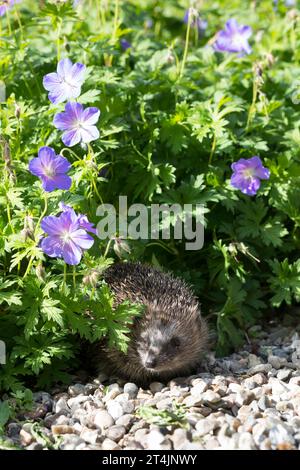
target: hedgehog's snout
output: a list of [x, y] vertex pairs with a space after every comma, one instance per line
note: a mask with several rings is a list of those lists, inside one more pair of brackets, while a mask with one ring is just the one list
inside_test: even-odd
[[169, 368], [170, 363], [175, 359], [179, 351], [180, 341], [178, 337], [174, 335], [172, 329], [169, 331], [165, 328], [164, 329], [155, 327], [157, 328], [150, 328], [141, 334], [141, 340], [138, 346], [137, 351], [139, 355], [141, 363], [144, 367], [150, 371], [161, 371]]
[[144, 366], [148, 369], [155, 369], [155, 368], [157, 364], [157, 360], [155, 356], [153, 354], [149, 353], [144, 360]]

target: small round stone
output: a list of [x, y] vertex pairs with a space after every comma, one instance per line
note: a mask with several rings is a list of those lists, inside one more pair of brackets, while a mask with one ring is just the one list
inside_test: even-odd
[[108, 412], [112, 417], [115, 421], [116, 420], [122, 416], [124, 413], [125, 415], [123, 408], [121, 404], [114, 400], [113, 400], [109, 402], [108, 401], [107, 408]]
[[133, 383], [126, 383], [124, 386], [124, 393], [127, 393], [129, 396], [129, 398], [136, 398], [138, 391], [138, 386]]
[[124, 426], [120, 426], [116, 425], [109, 428], [106, 433], [106, 437], [112, 440], [113, 441], [117, 442], [124, 436], [126, 432], [126, 428]]
[[152, 393], [154, 394], [158, 392], [162, 392], [160, 391], [164, 388], [164, 384], [163, 384], [159, 382], [152, 382], [149, 387]]
[[69, 395], [74, 396], [78, 396], [76, 395], [82, 394], [82, 396], [85, 392], [85, 386], [79, 383], [69, 386], [68, 391]]
[[110, 427], [114, 425], [114, 420], [112, 416], [105, 410], [101, 410], [97, 412], [94, 417], [94, 425], [98, 428], [102, 430], [102, 432]]

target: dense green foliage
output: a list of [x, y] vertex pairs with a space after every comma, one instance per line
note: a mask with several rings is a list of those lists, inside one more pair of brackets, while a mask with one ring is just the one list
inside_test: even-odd
[[[64, 272], [64, 261], [46, 257], [37, 244], [43, 232], [38, 223], [43, 215], [59, 213], [59, 202], [64, 201], [97, 224], [96, 208], [103, 201], [118, 206], [118, 195], [127, 195], [130, 203], [190, 203], [206, 204], [205, 246], [199, 251], [185, 251], [185, 240], [128, 241], [131, 252], [120, 254], [128, 259], [149, 262], [171, 270], [191, 283], [218, 334], [218, 352], [223, 353], [243, 342], [245, 329], [254, 324], [264, 311], [298, 302], [300, 298], [300, 130], [300, 65], [300, 12], [279, 1], [276, 10], [272, 1], [226, 0], [199, 1], [199, 12], [209, 25], [200, 37], [192, 27], [188, 41], [183, 17], [189, 2], [173, 0], [82, 1], [76, 10], [71, 3], [24, 0], [1, 19], [0, 58], [1, 86], [6, 85], [6, 99], [0, 105], [1, 134], [0, 229], [0, 339], [7, 344], [7, 364], [0, 366], [0, 389], [18, 389], [25, 379], [38, 375], [38, 385], [67, 379], [65, 369], [74, 362], [78, 348], [78, 335], [92, 342], [107, 334], [112, 345], [126, 350], [126, 331], [139, 308], [125, 304], [114, 310], [112, 296], [105, 283], [95, 290], [95, 278], [101, 283], [101, 273], [114, 259], [113, 243], [97, 239], [76, 270]], [[98, 107], [102, 112], [98, 125], [101, 135], [88, 149], [79, 145], [63, 149], [60, 132], [53, 127], [53, 115], [64, 106], [51, 104], [42, 85], [43, 75], [56, 70], [57, 60], [67, 56], [88, 66], [88, 74], [79, 101], [85, 105]], [[28, 172], [28, 163], [43, 145], [51, 146], [72, 162], [72, 186], [69, 192], [58, 190], [48, 194], [46, 209], [40, 181]], [[272, 174], [253, 198], [230, 186], [231, 164], [241, 158], [249, 158], [257, 154]], [[235, 54], [215, 52], [211, 45], [215, 35], [231, 16], [252, 27], [251, 54], [240, 57]], [[123, 52], [120, 38], [126, 38], [133, 46]]]

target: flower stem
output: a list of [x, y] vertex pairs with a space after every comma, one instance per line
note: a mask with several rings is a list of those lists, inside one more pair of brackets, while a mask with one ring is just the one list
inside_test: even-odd
[[9, 202], [7, 202], [7, 217], [9, 225], [12, 231], [12, 233], [15, 233], [14, 228], [12, 224], [11, 213]]
[[31, 256], [26, 270], [23, 276], [23, 278], [26, 278], [31, 269], [34, 258], [35, 257]]
[[39, 219], [38, 220], [35, 230], [34, 234], [34, 238], [36, 237], [38, 229], [39, 229], [40, 224], [42, 220], [46, 214], [48, 209], [48, 196], [46, 192], [44, 194], [44, 199], [45, 203], [44, 205], [44, 209]]
[[[34, 238], [37, 246], [38, 240], [36, 240], [38, 230], [40, 226], [40, 224], [43, 218], [46, 214], [48, 209], [48, 196], [46, 192], [45, 191], [44, 196], [45, 204], [44, 209], [39, 219], [35, 228], [34, 234]], [[23, 278], [26, 278], [31, 268], [34, 258], [34, 256], [31, 256], [26, 270], [23, 276]]]
[[76, 289], [76, 268], [77, 267], [73, 266], [72, 276], [73, 280], [73, 287], [75, 291]]
[[104, 253], [104, 257], [105, 259], [109, 251], [111, 243], [112, 243], [112, 239], [110, 239], [106, 247], [106, 249]]
[[8, 29], [9, 35], [10, 37], [12, 34], [11, 24], [10, 22], [9, 13], [7, 9], [6, 11], [6, 17]]
[[67, 284], [67, 265], [65, 264], [64, 263], [63, 279], [63, 281], [62, 290], [65, 291]]
[[118, 28], [119, 14], [119, 0], [115, 0], [115, 4], [114, 19], [113, 39], [114, 43], [116, 41]]
[[252, 102], [249, 109], [246, 127], [246, 133], [248, 130], [255, 113], [255, 109], [258, 91], [257, 81], [255, 76], [254, 75], [253, 84]]
[[209, 160], [208, 164], [211, 165], [213, 156], [216, 148], [216, 135], [214, 134], [211, 150], [210, 157], [209, 155]]
[[[115, 0], [114, 20], [113, 29], [112, 40], [112, 44], [115, 44], [117, 38], [118, 26], [119, 21], [120, 5], [119, 0]], [[107, 64], [109, 67], [112, 66], [113, 56], [114, 55], [110, 55], [107, 59]]]
[[190, 31], [191, 27], [192, 15], [190, 11], [189, 11], [187, 27], [185, 42], [185, 45], [183, 57], [180, 71], [179, 78], [181, 78], [184, 72], [185, 65], [187, 57], [189, 44]]
[[20, 15], [19, 11], [17, 5], [15, 9], [17, 21], [19, 26], [21, 38], [22, 43], [23, 41], [23, 37], [24, 39], [23, 32], [23, 28]]
[[60, 60], [61, 55], [60, 38], [62, 23], [63, 22], [59, 21], [57, 27], [57, 37], [56, 41], [57, 47], [57, 62], [61, 61]]

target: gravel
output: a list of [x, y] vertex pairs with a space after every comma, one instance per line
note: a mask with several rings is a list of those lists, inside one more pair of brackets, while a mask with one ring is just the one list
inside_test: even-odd
[[201, 369], [192, 376], [175, 378], [168, 383], [153, 382], [146, 388], [140, 388], [137, 384], [114, 378], [110, 378], [103, 374], [86, 384], [74, 382], [67, 390], [57, 390], [52, 394], [42, 391], [34, 394], [34, 407], [30, 413], [19, 416], [7, 424], [5, 439], [9, 445], [30, 450], [39, 450], [45, 448], [67, 450], [92, 450], [149, 449], [156, 450], [237, 449], [264, 450], [273, 449], [300, 449], [300, 349], [299, 328], [271, 326], [264, 331], [259, 327], [253, 327], [254, 340], [240, 351], [224, 358], [217, 359], [212, 351], [208, 353]]

